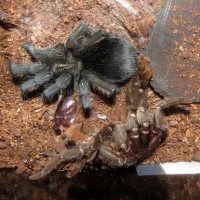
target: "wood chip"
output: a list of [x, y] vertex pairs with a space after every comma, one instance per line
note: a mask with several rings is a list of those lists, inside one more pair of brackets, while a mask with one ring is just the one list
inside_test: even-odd
[[194, 161], [200, 161], [200, 151], [198, 151], [194, 153], [193, 158]]
[[5, 149], [7, 146], [7, 144], [1, 141], [0, 142], [0, 149]]
[[192, 137], [193, 135], [190, 129], [187, 129], [185, 134], [187, 138], [188, 137]]

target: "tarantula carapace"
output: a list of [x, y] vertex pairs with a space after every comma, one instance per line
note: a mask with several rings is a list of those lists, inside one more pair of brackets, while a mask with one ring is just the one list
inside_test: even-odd
[[10, 62], [9, 67], [13, 77], [18, 79], [27, 80], [21, 84], [22, 97], [27, 98], [28, 94], [40, 89], [43, 90], [43, 98], [44, 102], [50, 102], [60, 94], [68, 94], [75, 88], [79, 91], [82, 104], [84, 109], [89, 109], [91, 105], [89, 97], [90, 86], [104, 93], [109, 96], [114, 96], [121, 91], [120, 90], [116, 83], [121, 83], [131, 78], [131, 76], [137, 71], [137, 53], [134, 47], [124, 39], [117, 37], [111, 33], [101, 30], [95, 32], [82, 22], [68, 38], [66, 44], [59, 43], [53, 48], [37, 48], [30, 44], [25, 44], [23, 47], [28, 51], [35, 61], [34, 63], [30, 64], [26, 62], [19, 67], [15, 62]]
[[169, 107], [180, 103], [184, 103], [184, 100], [175, 98], [171, 98], [165, 101], [161, 101], [154, 109], [147, 109], [147, 87], [152, 74], [152, 70], [146, 70], [143, 64], [133, 77], [127, 91], [127, 124], [111, 124], [105, 127], [101, 130], [90, 133], [71, 131], [68, 135], [66, 149], [53, 157], [52, 161], [48, 164], [39, 172], [29, 177], [32, 180], [36, 180], [46, 176], [60, 165], [65, 163], [65, 168], [67, 171], [66, 176], [70, 178], [82, 170], [87, 163], [89, 164], [94, 161], [99, 161], [112, 167], [118, 167], [134, 165], [151, 154], [167, 136], [168, 126], [163, 114], [164, 110]]

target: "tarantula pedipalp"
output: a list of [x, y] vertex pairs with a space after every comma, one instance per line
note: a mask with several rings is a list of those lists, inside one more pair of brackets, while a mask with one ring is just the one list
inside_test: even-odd
[[159, 102], [155, 109], [147, 109], [147, 86], [152, 74], [152, 70], [146, 71], [143, 67], [133, 77], [127, 91], [127, 124], [111, 124], [103, 128], [102, 130], [91, 133], [86, 133], [74, 131], [71, 131], [68, 140], [69, 144], [73, 142], [73, 146], [67, 144], [67, 149], [56, 155], [49, 164], [47, 164], [41, 171], [29, 177], [32, 180], [36, 180], [44, 177], [54, 170], [62, 163], [66, 165], [65, 169], [67, 169], [66, 176], [70, 178], [80, 172], [86, 164], [92, 161], [99, 161], [112, 167], [120, 167], [134, 165], [151, 154], [167, 136], [168, 128], [168, 124], [164, 117], [163, 113], [166, 108], [176, 105], [180, 103], [184, 103], [184, 100], [175, 98], [171, 98], [166, 101]]
[[34, 91], [41, 89], [43, 90], [43, 98], [44, 102], [51, 102], [59, 93], [68, 94], [74, 89], [72, 88], [78, 89], [81, 101], [84, 109], [89, 109], [91, 105], [89, 97], [90, 87], [104, 91], [109, 96], [114, 96], [120, 92], [120, 90], [116, 83], [121, 83], [129, 79], [137, 71], [137, 54], [135, 48], [125, 40], [116, 36], [111, 33], [101, 30], [94, 32], [89, 27], [82, 23], [81, 23], [69, 37], [65, 45], [60, 43], [53, 48], [37, 48], [30, 44], [25, 44], [24, 47], [36, 61], [34, 63], [30, 64], [26, 62], [19, 67], [15, 62], [10, 62], [9, 66], [12, 76], [26, 81], [21, 84], [22, 96], [25, 98]]

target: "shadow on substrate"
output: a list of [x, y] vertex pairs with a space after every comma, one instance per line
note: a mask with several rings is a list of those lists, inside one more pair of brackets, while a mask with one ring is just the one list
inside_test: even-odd
[[112, 170], [86, 170], [71, 179], [66, 179], [63, 173], [55, 173], [42, 181], [34, 182], [29, 181], [27, 175], [17, 175], [14, 170], [4, 169], [0, 170], [0, 200], [24, 200], [28, 199], [32, 200], [73, 200], [77, 199], [84, 200], [84, 199], [91, 200], [109, 200], [114, 199], [114, 200], [151, 199], [199, 199], [200, 195], [200, 176], [163, 176], [141, 177], [137, 176], [134, 168], [122, 168], [124, 169]]

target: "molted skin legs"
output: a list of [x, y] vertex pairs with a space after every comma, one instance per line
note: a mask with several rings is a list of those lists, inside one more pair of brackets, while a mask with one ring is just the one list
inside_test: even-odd
[[[96, 156], [97, 150], [98, 150], [102, 140], [104, 136], [108, 136], [113, 128], [113, 126], [108, 126], [106, 127], [105, 127], [97, 133], [98, 132], [93, 132], [91, 135], [87, 133], [87, 136], [85, 140], [76, 143], [76, 145], [72, 147], [67, 147], [67, 149], [54, 156], [52, 160], [43, 168], [38, 172], [29, 177], [30, 180], [37, 180], [45, 177], [55, 169], [57, 169], [60, 164], [66, 163], [67, 169], [68, 169], [66, 175], [69, 179], [70, 178], [74, 176], [82, 170], [86, 163], [92, 161]], [[84, 133], [84, 138], [86, 133], [82, 132], [83, 135]]]
[[[41, 171], [30, 177], [31, 180], [36, 180], [44, 177], [60, 165], [66, 162], [67, 170], [67, 177], [71, 178], [76, 174], [81, 171], [86, 164], [94, 160], [95, 161], [104, 163], [111, 167], [124, 167], [137, 164], [138, 163], [152, 154], [157, 147], [161, 144], [166, 137], [168, 132], [168, 124], [164, 117], [164, 110], [170, 107], [182, 103], [189, 103], [191, 102], [176, 98], [169, 98], [158, 103], [154, 109], [148, 109], [147, 102], [147, 91], [148, 83], [152, 74], [152, 70], [146, 70], [145, 66], [141, 65], [137, 74], [132, 79], [127, 92], [127, 120], [126, 124], [111, 124], [96, 132], [92, 133], [87, 133], [79, 132], [81, 138], [88, 138], [86, 139], [79, 139], [74, 142], [74, 146], [63, 151], [56, 155], [49, 164], [44, 167]], [[82, 99], [83, 107], [86, 108], [90, 106], [88, 97], [90, 80], [94, 85], [96, 84], [109, 91], [116, 91], [116, 87], [113, 85], [108, 86], [106, 82], [102, 83], [102, 80], [94, 76], [85, 72], [83, 75], [84, 79], [80, 79], [79, 86], [80, 95]]]
[[63, 151], [55, 156], [54, 157], [52, 161], [43, 168], [40, 172], [33, 175], [29, 177], [31, 181], [32, 180], [36, 180], [41, 178], [47, 175], [51, 172], [58, 167], [59, 164], [65, 161], [77, 160], [81, 158], [84, 154], [78, 148], [74, 148], [72, 149], [67, 149]]
[[[99, 150], [99, 158], [105, 163], [112, 167], [116, 167], [127, 166], [135, 164], [146, 157], [152, 153], [154, 149], [158, 146], [167, 135], [167, 130], [162, 130], [156, 127], [155, 128], [147, 122], [145, 122], [142, 124], [138, 124], [136, 116], [134, 114], [130, 114], [129, 117], [132, 118], [127, 120], [132, 121], [133, 126], [127, 125], [125, 128], [122, 124], [116, 125], [115, 129], [112, 134], [113, 134], [113, 141], [104, 141]], [[146, 114], [148, 115], [148, 111]]]
[[74, 146], [63, 151], [59, 154], [55, 156], [49, 164], [48, 164], [39, 172], [30, 177], [31, 180], [36, 180], [44, 177], [50, 173], [62, 163], [66, 162], [67, 170], [66, 175], [69, 179], [82, 170], [86, 163], [90, 163], [92, 160], [101, 161], [111, 167], [120, 167], [134, 165], [147, 157], [152, 154], [159, 145], [166, 138], [168, 131], [168, 125], [163, 115], [164, 110], [169, 107], [180, 103], [184, 103], [186, 102], [175, 98], [160, 102], [155, 109], [151, 110], [147, 110], [143, 107], [139, 107], [135, 113], [129, 112], [127, 116], [127, 124], [116, 124], [118, 125], [111, 124], [107, 126], [95, 133], [88, 133], [87, 135], [89, 139], [77, 141]]
[[125, 125], [121, 124], [117, 124], [111, 132], [112, 137], [104, 137], [101, 144], [99, 148], [99, 154], [97, 155], [100, 160], [112, 167], [130, 166], [136, 164], [153, 153], [153, 152], [159, 145], [167, 137], [168, 129], [168, 124], [164, 117], [164, 112], [167, 108], [183, 103], [190, 103], [190, 101], [186, 101], [182, 99], [178, 98], [170, 98], [162, 101], [158, 103], [154, 109], [147, 109], [147, 90], [148, 82], [152, 73], [150, 70], [146, 70], [144, 66], [140, 66], [138, 73], [132, 78], [130, 86], [127, 91], [127, 122]]
[[[82, 170], [85, 164], [93, 160], [100, 160], [104, 163], [112, 167], [116, 167], [127, 166], [135, 164], [146, 157], [150, 155], [158, 146], [166, 136], [167, 132], [165, 121], [156, 118], [161, 116], [161, 111], [154, 110], [152, 112], [145, 110], [145, 119], [140, 120], [142, 124], [138, 124], [137, 116], [141, 118], [140, 114], [136, 115], [132, 113], [128, 113], [127, 123], [126, 125], [120, 124], [115, 125], [111, 124], [94, 134], [95, 133], [88, 134], [88, 138], [90, 138], [90, 142], [84, 141], [77, 142], [74, 147], [65, 150], [58, 154], [39, 172], [29, 177], [32, 180], [36, 180], [42, 178], [46, 176], [63, 163], [66, 163], [67, 169], [66, 175], [69, 179]], [[159, 121], [160, 128], [153, 124], [148, 123], [148, 116], [151, 114], [155, 119], [155, 121]]]
[[136, 164], [153, 153], [153, 152], [159, 145], [167, 137], [168, 131], [168, 124], [163, 115], [165, 109], [169, 108], [176, 105], [181, 104], [190, 103], [190, 101], [177, 98], [170, 98], [165, 101], [159, 102], [155, 109], [151, 110], [146, 110], [142, 107], [139, 107], [135, 113], [128, 113], [127, 122], [126, 126], [123, 126], [123, 124], [118, 124], [114, 129], [111, 134], [113, 135], [113, 139], [108, 138], [103, 141], [102, 145], [100, 145], [99, 152], [98, 156], [102, 161], [112, 167], [116, 167], [127, 166]]

